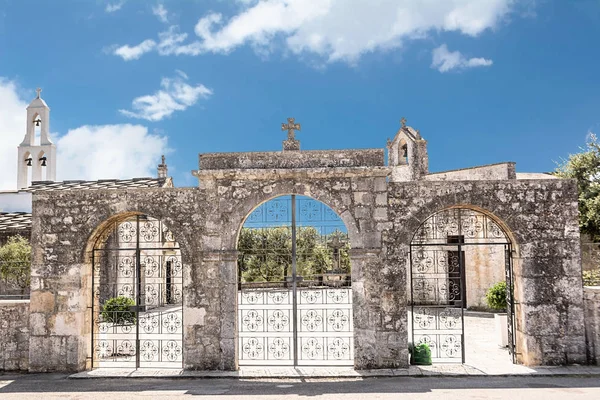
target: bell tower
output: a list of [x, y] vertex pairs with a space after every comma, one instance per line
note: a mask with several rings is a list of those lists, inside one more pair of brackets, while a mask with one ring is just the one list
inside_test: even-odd
[[18, 157], [17, 176], [18, 189], [28, 188], [33, 181], [54, 181], [56, 178], [56, 146], [52, 142], [49, 135], [49, 120], [50, 108], [40, 96], [42, 90], [38, 88], [36, 97], [29, 105], [26, 110], [27, 114], [27, 120], [26, 133], [23, 141], [18, 147]]
[[429, 173], [428, 166], [427, 142], [422, 137], [419, 131], [407, 125], [407, 120], [403, 117], [400, 121], [401, 127], [396, 134], [393, 140], [388, 139], [387, 147], [388, 151], [388, 165], [392, 167], [392, 173], [390, 176], [390, 181], [395, 182], [409, 181], [418, 180]]

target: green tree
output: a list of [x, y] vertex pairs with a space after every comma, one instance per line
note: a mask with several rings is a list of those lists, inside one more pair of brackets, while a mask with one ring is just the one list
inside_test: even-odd
[[579, 191], [579, 209], [580, 215], [579, 222], [581, 232], [590, 235], [593, 241], [600, 241], [600, 145], [596, 136], [591, 134], [587, 142], [585, 148], [581, 148], [581, 152], [569, 155], [568, 159], [562, 161], [555, 172], [556, 175], [563, 178], [576, 179]]
[[[266, 227], [258, 229], [243, 228], [240, 234], [238, 245], [240, 253], [238, 260], [239, 275], [243, 283], [250, 282], [279, 282], [284, 281], [286, 276], [291, 276], [292, 260], [292, 236], [290, 227]], [[303, 276], [307, 279], [312, 279], [331, 269], [335, 269], [333, 251], [328, 245], [333, 234], [322, 237], [317, 229], [310, 227], [297, 227], [296, 246], [296, 254], [297, 274]], [[348, 274], [350, 270], [349, 254], [348, 256], [349, 245], [345, 244], [339, 251], [340, 269]]]
[[27, 239], [17, 235], [10, 237], [5, 245], [0, 248], [0, 277], [11, 287], [21, 290], [21, 294], [24, 294], [30, 283], [31, 247]]

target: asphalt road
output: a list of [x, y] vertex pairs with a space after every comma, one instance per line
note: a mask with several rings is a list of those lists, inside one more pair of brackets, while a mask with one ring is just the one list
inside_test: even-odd
[[467, 399], [555, 400], [600, 399], [600, 377], [480, 377], [458, 378], [423, 377], [370, 378], [361, 380], [322, 379], [318, 380], [275, 380], [271, 381], [222, 379], [69, 379], [64, 375], [47, 374], [15, 376], [0, 375], [0, 400], [57, 399], [215, 399], [222, 400], [245, 399], [300, 399], [305, 398], [362, 400], [389, 399]]

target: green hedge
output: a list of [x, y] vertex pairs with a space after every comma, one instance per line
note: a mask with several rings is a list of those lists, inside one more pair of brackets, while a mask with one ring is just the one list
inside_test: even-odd
[[121, 325], [126, 325], [136, 323], [135, 315], [135, 311], [132, 310], [132, 306], [135, 306], [135, 301], [129, 297], [119, 296], [120, 297], [115, 297], [108, 300], [104, 303], [102, 312], [101, 314], [103, 322], [106, 322]]
[[494, 310], [507, 310], [506, 294], [507, 288], [506, 282], [501, 281], [489, 288], [486, 294], [486, 300], [488, 307]]

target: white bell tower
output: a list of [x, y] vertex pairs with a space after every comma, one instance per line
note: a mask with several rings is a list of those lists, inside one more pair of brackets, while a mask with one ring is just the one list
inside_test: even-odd
[[[41, 91], [38, 87], [36, 97], [27, 108], [27, 124], [25, 137], [22, 143], [18, 147], [18, 164], [17, 169], [18, 177], [17, 181], [19, 189], [27, 188], [34, 181], [55, 181], [56, 177], [56, 147], [50, 139], [49, 132], [49, 117], [50, 109], [40, 96]], [[31, 168], [31, 180], [28, 176]], [[39, 131], [39, 138], [36, 136]]]

